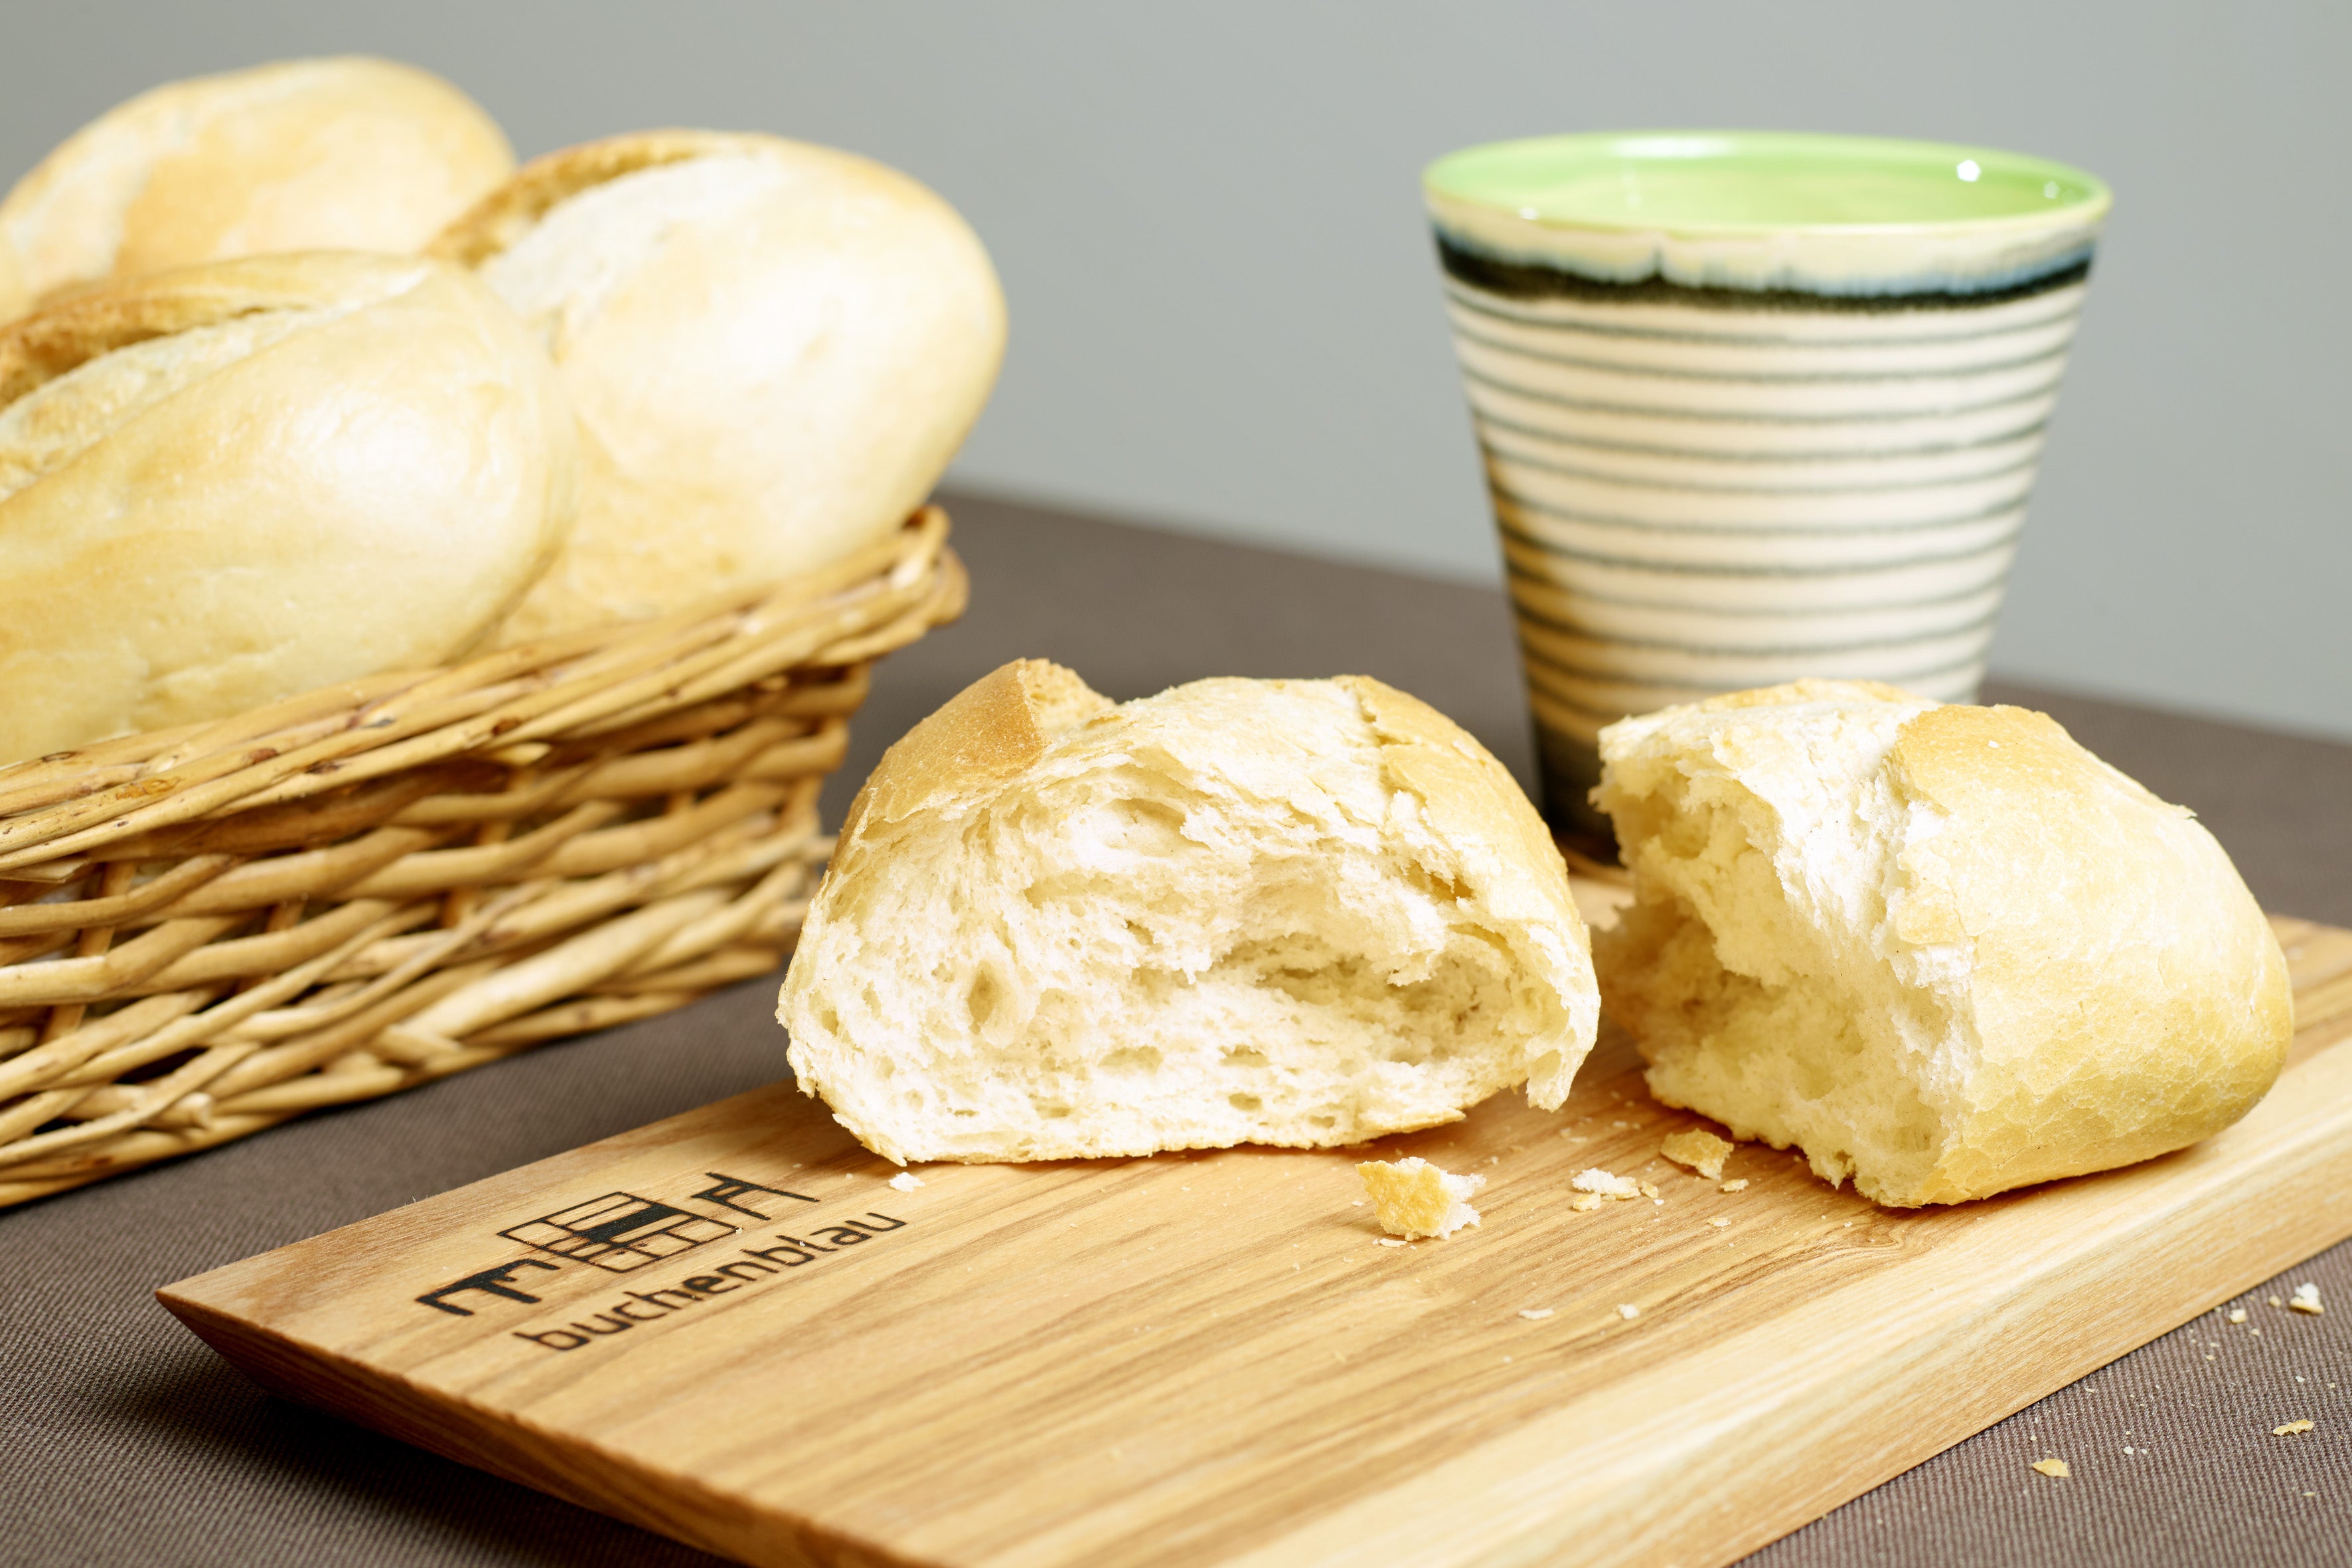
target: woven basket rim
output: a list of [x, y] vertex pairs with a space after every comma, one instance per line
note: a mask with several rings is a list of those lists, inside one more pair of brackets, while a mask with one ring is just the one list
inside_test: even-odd
[[[553, 689], [593, 664], [625, 664], [652, 650], [708, 647], [796, 613], [850, 604], [879, 584], [906, 593], [935, 560], [953, 577], [953, 602], [931, 624], [960, 615], [966, 591], [960, 563], [945, 546], [949, 521], [941, 508], [927, 505], [893, 533], [835, 562], [777, 584], [740, 590], [656, 618], [606, 624], [441, 665], [328, 685], [223, 721], [122, 736], [0, 767], [0, 880], [60, 853], [90, 856], [116, 841], [204, 815], [251, 809], [265, 791], [271, 805], [349, 786], [353, 759], [412, 737], [426, 721], [484, 704], [489, 693], [510, 700]], [[509, 711], [467, 739], [475, 748], [520, 746], [559, 728], [568, 716], [560, 707], [514, 723]], [[856, 663], [856, 649], [823, 648], [810, 663]], [[431, 752], [446, 756], [462, 750], [446, 740]], [[304, 738], [291, 748], [271, 744], [292, 733]]]
[[593, 628], [425, 668], [328, 686], [215, 723], [134, 734], [0, 769], [0, 1207], [246, 1135], [305, 1111], [392, 1092], [565, 1035], [650, 1016], [782, 963], [829, 849], [815, 812], [877, 658], [960, 616], [970, 587], [939, 508], [926, 507], [888, 535], [822, 569], [647, 620]]

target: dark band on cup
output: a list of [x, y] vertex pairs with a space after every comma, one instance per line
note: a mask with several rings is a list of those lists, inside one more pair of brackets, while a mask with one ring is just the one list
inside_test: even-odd
[[2049, 269], [1979, 290], [1933, 289], [1871, 294], [1828, 293], [1788, 289], [1757, 289], [1682, 283], [1656, 276], [1633, 281], [1603, 279], [1534, 261], [1507, 259], [1465, 247], [1440, 230], [1435, 237], [1441, 264], [1449, 277], [1488, 294], [1517, 299], [1561, 298], [1611, 304], [1658, 303], [1744, 311], [1790, 311], [1881, 314], [1910, 310], [1979, 308], [2008, 303], [2084, 282], [2093, 258], [2088, 247], [2052, 258]]

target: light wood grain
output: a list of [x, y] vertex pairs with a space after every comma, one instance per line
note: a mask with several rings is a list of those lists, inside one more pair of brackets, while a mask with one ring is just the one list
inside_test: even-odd
[[[928, 1167], [911, 1193], [787, 1083], [770, 1087], [169, 1288], [164, 1304], [265, 1384], [446, 1454], [753, 1564], [1717, 1564], [1739, 1556], [2352, 1231], [2352, 932], [2277, 921], [2297, 985], [2299, 1041], [2281, 1086], [2242, 1123], [2201, 1146], [2137, 1167], [1944, 1210], [1897, 1214], [1823, 1186], [1793, 1156], [1743, 1145], [1725, 1173], [1751, 1184], [1735, 1194], [1656, 1158], [1662, 1135], [1698, 1122], [1648, 1100], [1626, 1041], [1607, 1033], [1562, 1114], [1499, 1096], [1457, 1125], [1377, 1145], [1487, 1176], [1483, 1224], [1447, 1241], [1381, 1246], [1345, 1152], [1233, 1151], [1049, 1165]], [[625, 1274], [530, 1250], [499, 1232], [616, 1190], [744, 1227]], [[528, 1341], [747, 1258], [748, 1247], [775, 1268], [661, 1314], [567, 1351]], [[1571, 1211], [1567, 1179], [1590, 1165], [1654, 1180], [1660, 1197]], [[530, 1257], [509, 1279], [536, 1302], [461, 1293], [462, 1318], [415, 1299], [475, 1272]], [[697, 1199], [719, 1173], [817, 1199], [745, 1195], [772, 1224]], [[786, 1268], [777, 1237], [818, 1242], [853, 1218], [877, 1233]]]

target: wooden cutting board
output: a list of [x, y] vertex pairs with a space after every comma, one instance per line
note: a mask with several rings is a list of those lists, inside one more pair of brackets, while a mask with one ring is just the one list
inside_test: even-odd
[[[1606, 1032], [1564, 1113], [1536, 1113], [1507, 1093], [1454, 1126], [1380, 1144], [1487, 1177], [1481, 1225], [1445, 1242], [1385, 1245], [1359, 1198], [1353, 1152], [1244, 1150], [1033, 1166], [929, 1166], [912, 1191], [786, 1083], [744, 1095], [168, 1287], [163, 1302], [230, 1360], [275, 1390], [543, 1490], [753, 1564], [1720, 1564], [1750, 1551], [2352, 1232], [2352, 933], [2282, 919], [2301, 1026], [2286, 1076], [2247, 1120], [2201, 1146], [2134, 1168], [1937, 1212], [1889, 1213], [1811, 1178], [1794, 1157], [1745, 1145], [1728, 1165], [1736, 1194], [1656, 1158], [1662, 1134], [1701, 1122], [1649, 1100], [1624, 1038]], [[1658, 1196], [1572, 1211], [1569, 1176], [1591, 1165], [1653, 1180]]]

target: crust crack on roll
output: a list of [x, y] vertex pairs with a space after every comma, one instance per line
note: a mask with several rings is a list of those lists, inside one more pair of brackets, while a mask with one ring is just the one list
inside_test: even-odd
[[535, 159], [436, 239], [434, 253], [470, 267], [534, 330], [555, 363], [577, 409], [582, 431], [582, 516], [572, 542], [500, 634], [506, 643], [667, 611], [825, 564], [896, 529], [928, 494], [980, 413], [1003, 355], [1003, 302], [984, 249], [954, 210], [908, 176], [845, 153], [762, 135], [667, 130], [614, 137]]
[[75, 297], [0, 330], [0, 763], [118, 735], [222, 718], [338, 680], [442, 662], [482, 640], [547, 566], [572, 520], [573, 426], [550, 367], [510, 313], [465, 272], [440, 262], [344, 252], [248, 258], [153, 275]]
[[1947, 1203], [2139, 1161], [2205, 1138], [2244, 1114], [2276, 1078], [2293, 1031], [2288, 974], [2274, 935], [2219, 845], [2198, 823], [2084, 751], [2047, 716], [2020, 709], [1942, 706], [1878, 684], [1806, 681], [1631, 718], [1602, 731], [1600, 804], [1612, 817], [1637, 899], [1594, 946], [1606, 1006], [1639, 1040], [1657, 1097], [1718, 1120], [1742, 1137], [1801, 1148], [1816, 1173], [1892, 1206]]
[[1251, 1142], [1329, 1147], [1458, 1119], [1466, 1106], [1522, 1081], [1533, 1103], [1556, 1109], [1594, 1037], [1598, 1009], [1586, 939], [1558, 851], [1509, 774], [1451, 721], [1377, 680], [1203, 680], [1116, 708], [1056, 665], [1024, 660], [982, 679], [894, 745], [859, 795], [795, 952], [780, 1001], [795, 1075], [868, 1146], [894, 1160], [1044, 1160]]

